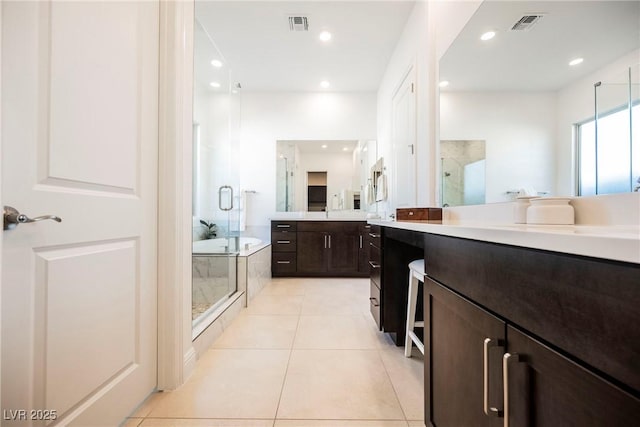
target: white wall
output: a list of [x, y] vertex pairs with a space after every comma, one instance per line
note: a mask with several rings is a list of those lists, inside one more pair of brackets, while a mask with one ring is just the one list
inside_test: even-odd
[[414, 7], [387, 67], [377, 93], [377, 115], [378, 157], [383, 157], [388, 183], [388, 202], [378, 202], [378, 212], [386, 216], [395, 210], [394, 201], [394, 193], [393, 168], [394, 162], [392, 132], [393, 96], [409, 70], [412, 69], [415, 76], [417, 126], [416, 131], [417, 186], [418, 204], [423, 205], [429, 202], [428, 184], [429, 180], [428, 172], [429, 154], [428, 134], [429, 110], [428, 88], [433, 77], [429, 75], [428, 18], [428, 8], [426, 2], [418, 2]]
[[269, 218], [275, 215], [276, 163], [276, 140], [349, 140], [376, 139], [376, 93], [265, 93], [243, 93], [241, 103], [241, 122], [242, 132], [240, 148], [242, 162], [240, 167], [241, 189], [254, 190], [258, 193], [249, 195], [247, 201], [247, 226], [265, 226], [269, 224]]
[[556, 100], [555, 93], [499, 92], [443, 92], [440, 96], [440, 140], [486, 140], [486, 203], [513, 200], [505, 192], [522, 188], [530, 188], [555, 194], [555, 146]]
[[[417, 201], [418, 206], [435, 206], [437, 193], [436, 186], [436, 172], [438, 167], [436, 161], [436, 147], [438, 123], [437, 63], [439, 59], [480, 5], [481, 0], [472, 1], [418, 1], [409, 18], [388, 65], [377, 94], [377, 107], [378, 157], [384, 157], [387, 168], [394, 164], [391, 145], [392, 125], [392, 101], [394, 93], [410, 66], [414, 66], [416, 78], [416, 112], [417, 118], [416, 139], [417, 177], [416, 181]], [[388, 215], [396, 209], [392, 202], [393, 194], [390, 194], [390, 203], [378, 203], [378, 212]], [[388, 191], [393, 192], [393, 182]]]

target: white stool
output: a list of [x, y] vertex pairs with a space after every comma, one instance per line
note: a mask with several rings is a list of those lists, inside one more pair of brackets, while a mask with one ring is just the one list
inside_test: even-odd
[[414, 331], [415, 327], [424, 327], [424, 321], [415, 321], [418, 290], [419, 283], [424, 283], [425, 274], [424, 259], [412, 261], [409, 265], [409, 286], [408, 293], [407, 316], [406, 328], [405, 347], [405, 357], [411, 357], [412, 344], [415, 343], [417, 348], [424, 354], [424, 345], [417, 336]]

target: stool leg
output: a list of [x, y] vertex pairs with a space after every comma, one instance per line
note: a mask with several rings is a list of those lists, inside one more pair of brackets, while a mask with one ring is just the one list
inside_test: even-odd
[[406, 335], [405, 338], [405, 357], [411, 357], [411, 353], [413, 341], [410, 335], [414, 328], [415, 322], [418, 287], [418, 280], [410, 270], [409, 277], [408, 302], [407, 307]]

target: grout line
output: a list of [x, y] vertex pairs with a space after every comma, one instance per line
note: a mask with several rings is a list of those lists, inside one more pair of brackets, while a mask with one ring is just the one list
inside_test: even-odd
[[[275, 426], [275, 423], [278, 417], [278, 413], [280, 409], [283, 393], [286, 382], [290, 364], [295, 342], [299, 328], [300, 320], [300, 315], [299, 313], [294, 335], [292, 340], [286, 367], [285, 372], [282, 383], [280, 394], [276, 408], [276, 411], [274, 417], [274, 421], [273, 425]], [[304, 303], [304, 297], [303, 300]]]
[[393, 390], [399, 406], [404, 416], [404, 421], [408, 424], [408, 418], [397, 391], [388, 369], [387, 365], [384, 360], [382, 353], [383, 349], [377, 349], [378, 355], [383, 366], [388, 379], [391, 386]]

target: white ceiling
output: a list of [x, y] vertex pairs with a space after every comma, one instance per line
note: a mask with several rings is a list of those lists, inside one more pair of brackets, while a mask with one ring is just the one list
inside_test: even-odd
[[[331, 85], [326, 91], [352, 92], [377, 90], [391, 56], [415, 2], [401, 0], [385, 1], [202, 1], [196, 0], [196, 18], [217, 46], [231, 71], [232, 81], [241, 83], [243, 91], [321, 91], [319, 82], [326, 79]], [[287, 17], [291, 15], [303, 15], [309, 17], [309, 32], [290, 32]], [[331, 31], [333, 38], [327, 43], [320, 42], [318, 35], [323, 30]], [[206, 57], [195, 60], [199, 63], [207, 63], [212, 60]]]
[[[277, 141], [280, 143], [284, 143], [289, 145], [298, 147], [299, 152], [311, 154], [351, 154], [358, 147], [358, 141], [350, 140], [332, 140], [328, 141], [324, 140], [305, 140], [303, 141]], [[322, 145], [326, 145], [325, 149]]]
[[[557, 90], [576, 80], [589, 74], [640, 47], [640, 1], [485, 1], [453, 43], [440, 62], [440, 79], [450, 81], [450, 86], [442, 90], [497, 90], [506, 91], [529, 90]], [[524, 14], [545, 13], [544, 17], [528, 32], [509, 31], [512, 25]], [[480, 34], [490, 30], [496, 31], [495, 39], [485, 42], [479, 41]], [[576, 67], [569, 67], [567, 62], [576, 57], [584, 57], [584, 62]]]

